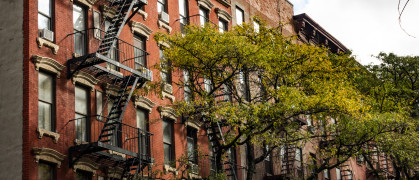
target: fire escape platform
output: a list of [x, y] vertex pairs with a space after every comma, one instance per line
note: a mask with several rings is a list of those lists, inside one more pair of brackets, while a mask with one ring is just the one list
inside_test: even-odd
[[71, 72], [73, 72], [80, 70], [84, 71], [86, 68], [87, 73], [92, 74], [97, 78], [99, 78], [104, 75], [109, 76], [107, 77], [111, 80], [116, 78], [121, 79], [125, 76], [123, 74], [117, 71], [104, 67], [98, 64], [106, 63], [111, 64], [118, 68], [130, 73], [141, 78], [144, 81], [153, 81], [153, 74], [151, 70], [142, 67], [138, 69], [134, 69], [124, 64], [124, 61], [121, 63], [114, 60], [106, 56], [96, 52], [90, 54], [78, 57], [73, 58], [67, 61], [67, 65], [71, 71], [68, 74], [72, 76]]

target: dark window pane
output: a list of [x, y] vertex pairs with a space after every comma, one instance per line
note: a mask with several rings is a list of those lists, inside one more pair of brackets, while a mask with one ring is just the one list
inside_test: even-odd
[[40, 162], [38, 165], [38, 180], [52, 180], [53, 178], [53, 167], [51, 165], [44, 163]]
[[170, 144], [164, 144], [164, 163], [166, 164], [170, 164], [172, 160], [171, 156], [172, 154], [172, 150], [170, 149], [172, 149]]
[[38, 104], [38, 126], [39, 128], [47, 130], [52, 131], [51, 119], [52, 117], [52, 109], [51, 104], [45, 103], [41, 101], [39, 101]]

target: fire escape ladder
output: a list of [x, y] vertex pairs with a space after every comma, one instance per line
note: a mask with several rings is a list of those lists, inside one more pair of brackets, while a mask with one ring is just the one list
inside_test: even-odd
[[132, 75], [124, 77], [120, 91], [118, 92], [118, 96], [115, 98], [116, 100], [111, 108], [111, 109], [105, 122], [103, 129], [102, 129], [98, 139], [98, 142], [108, 143], [112, 142], [113, 138], [117, 138], [117, 134], [113, 134], [118, 131], [119, 126], [122, 121], [123, 116], [128, 104], [131, 97], [138, 84], [139, 77], [133, 76], [135, 75]]
[[[210, 127], [208, 129], [207, 127], [207, 132], [209, 139], [209, 140], [212, 145], [212, 151], [214, 155], [219, 149], [216, 149], [218, 143], [219, 144], [225, 144], [225, 140], [223, 136], [222, 127], [223, 127], [221, 123], [219, 122], [215, 122], [217, 123], [211, 123]], [[225, 170], [226, 174], [234, 180], [238, 179], [237, 178], [235, 167], [236, 166], [232, 160], [233, 155], [232, 154], [231, 150], [229, 149], [227, 155], [228, 153], [228, 158], [227, 162], [224, 163], [225, 167]]]
[[294, 145], [288, 145], [286, 146], [285, 147], [284, 157], [283, 160], [284, 160], [282, 164], [281, 170], [281, 174], [288, 176], [292, 176], [294, 172], [294, 167], [296, 152], [296, 146]]
[[347, 163], [343, 163], [341, 166], [340, 164], [341, 174], [342, 179], [348, 180], [352, 180], [353, 178], [353, 174], [352, 167]]

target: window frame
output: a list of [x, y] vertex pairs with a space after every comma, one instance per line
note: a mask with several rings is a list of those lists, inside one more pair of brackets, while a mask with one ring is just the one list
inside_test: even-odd
[[[82, 5], [75, 3], [73, 3], [73, 33], [76, 33], [72, 36], [74, 36], [74, 53], [80, 56], [86, 55], [89, 51], [88, 44], [88, 38], [86, 32], [82, 32], [85, 31], [87, 29], [88, 23], [88, 15], [87, 8]], [[80, 8], [81, 9], [84, 21], [84, 28], [83, 30], [79, 30], [75, 28], [74, 19], [74, 12], [75, 6]], [[79, 48], [83, 51], [81, 54], [77, 54], [76, 45], [76, 37], [79, 33], [83, 36], [80, 38], [84, 41], [79, 44], [84, 47]]]
[[[49, 27], [47, 29], [53, 32], [55, 32], [54, 29], [54, 24], [55, 26], [54, 19], [54, 6], [55, 8], [54, 3], [56, 1], [52, 0], [48, 0], [50, 4], [49, 9], [51, 15], [48, 15], [44, 13], [39, 10], [40, 3], [39, 2], [41, 0], [36, 1], [38, 2], [38, 17], [37, 16], [38, 24], [38, 30], [40, 30], [39, 27], [39, 15], [40, 15], [47, 18], [48, 20], [49, 18]], [[55, 41], [55, 38], [54, 39]]]
[[[166, 117], [164, 117], [163, 120], [163, 150], [165, 145], [168, 145], [170, 149], [168, 150], [170, 151], [168, 155], [168, 161], [166, 161], [166, 153], [164, 153], [164, 164], [168, 165], [172, 167], [176, 165], [173, 163], [175, 159], [175, 153], [174, 138], [174, 134], [173, 129], [174, 131], [174, 125], [173, 120], [170, 119]], [[170, 126], [170, 142], [165, 142], [164, 125], [165, 127], [164, 123], [168, 123], [166, 124]]]
[[[78, 84], [77, 83], [75, 87], [75, 91], [74, 95], [76, 96], [76, 90], [77, 88], [81, 89], [86, 92], [86, 114], [83, 114], [79, 112], [78, 113], [76, 107], [75, 110], [75, 116], [79, 115], [84, 116], [84, 122], [83, 121], [80, 123], [84, 123], [85, 128], [85, 138], [87, 139], [83, 139], [83, 135], [83, 133], [81, 138], [79, 138], [77, 137], [78, 135], [76, 125], [75, 126], [76, 136], [75, 138], [78, 140], [84, 141], [86, 142], [90, 142], [90, 121], [89, 114], [91, 113], [90, 110], [90, 97], [91, 99], [90, 90], [86, 87]], [[77, 118], [77, 116], [75, 122], [77, 125], [77, 121], [82, 118]], [[75, 97], [75, 105], [77, 100]]]
[[[226, 21], [220, 18], [219, 17], [219, 22], [218, 26], [219, 28], [219, 32], [223, 33], [227, 31], [228, 31], [228, 24], [230, 24]], [[224, 26], [222, 27], [222, 29], [220, 25]]]
[[[243, 9], [238, 6], [236, 6], [235, 14], [236, 18], [236, 24], [239, 25], [243, 25], [241, 24], [245, 23], [245, 14]], [[239, 18], [238, 13], [240, 13], [242, 18], [240, 22], [238, 18], [238, 16]]]
[[37, 171], [38, 178], [36, 179], [41, 180], [40, 177], [40, 172], [41, 174], [40, 169], [42, 165], [45, 165], [47, 166], [51, 169], [49, 170], [51, 174], [50, 178], [47, 178], [51, 180], [55, 179], [55, 175], [56, 173], [55, 169], [55, 165], [44, 161], [40, 161], [38, 164], [38, 173]]
[[[188, 161], [192, 163], [193, 164], [197, 164], [198, 162], [198, 154], [196, 150], [197, 148], [197, 138], [198, 130], [192, 127], [188, 126], [187, 129], [187, 137], [186, 135], [187, 143]], [[189, 149], [189, 140], [192, 140], [193, 152], [190, 152]], [[190, 153], [193, 153], [192, 158], [191, 157]]]
[[[145, 152], [143, 155], [149, 156], [150, 154], [150, 146], [147, 132], [149, 132], [149, 111], [145, 109], [141, 108], [136, 108], [136, 119], [137, 127], [139, 130], [141, 135], [142, 136], [138, 138], [143, 138], [143, 143], [141, 147], [146, 147], [142, 150], [145, 150]], [[145, 116], [144, 117], [144, 129], [140, 128], [139, 126], [140, 124], [140, 120], [138, 114], [139, 111], [143, 112]], [[140, 132], [143, 131], [143, 133]]]
[[[167, 0], [157, 0], [157, 11], [159, 15], [161, 12], [163, 12], [168, 13], [167, 3], [168, 5]], [[161, 9], [162, 11], [159, 11], [159, 6], [163, 7], [163, 9]], [[162, 2], [163, 1], [165, 2]]]
[[[165, 48], [161, 47], [159, 49], [159, 55], [160, 65], [162, 69], [160, 75], [161, 73], [161, 77], [162, 83], [169, 84], [171, 85], [172, 83], [172, 77], [171, 64], [170, 60], [168, 60], [164, 63], [163, 64], [162, 60], [166, 60], [163, 53], [164, 49]], [[169, 67], [167, 71], [165, 68], [166, 66]]]
[[[56, 128], [56, 105], [56, 97], [55, 84], [56, 86], [55, 77], [51, 74], [43, 71], [39, 71], [38, 74], [38, 127], [42, 129], [49, 130], [47, 131], [55, 132]], [[48, 102], [45, 100], [40, 99], [39, 95], [40, 91], [39, 82], [39, 77], [41, 73], [49, 78], [51, 78], [51, 102]], [[45, 126], [42, 128], [40, 127], [39, 110], [39, 102], [46, 103], [44, 104], [49, 104], [51, 109], [50, 113], [50, 128], [52, 129], [46, 129]], [[45, 124], [45, 116], [43, 122]]]
[[[133, 44], [135, 48], [134, 49], [134, 65], [135, 69], [142, 67], [147, 67], [147, 63], [146, 43], [146, 37], [139, 35], [135, 33], [133, 35]], [[136, 52], [140, 52], [144, 54], [143, 55], [137, 57]], [[142, 47], [136, 46], [136, 42], [139, 42]], [[137, 60], [141, 61], [142, 60], [144, 62], [137, 62]], [[136, 51], [137, 48], [141, 50]], [[138, 64], [138, 68], [137, 67]]]
[[[103, 120], [104, 118], [104, 114], [101, 113], [104, 113], [104, 99], [103, 94], [105, 94], [101, 91], [97, 90], [95, 90], [95, 104], [96, 116], [97, 114], [96, 118], [99, 120]], [[98, 100], [99, 100], [102, 102], [100, 102], [101, 104], [101, 109], [97, 109], [99, 108], [98, 105]], [[98, 95], [100, 94], [101, 98], [99, 99], [98, 99]]]
[[[204, 26], [206, 22], [207, 24], [209, 21], [209, 16], [210, 10], [207, 9], [203, 7], [199, 7], [200, 23], [201, 26]], [[202, 15], [201, 13], [202, 11]]]

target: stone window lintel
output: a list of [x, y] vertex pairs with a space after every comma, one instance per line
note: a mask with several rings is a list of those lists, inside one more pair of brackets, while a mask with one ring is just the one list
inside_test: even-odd
[[96, 174], [96, 170], [100, 169], [99, 168], [99, 165], [95, 162], [87, 158], [82, 158], [80, 159], [74, 163], [73, 168], [73, 170], [75, 173], [78, 169], [79, 170], [90, 172], [95, 176]]
[[[89, 9], [90, 11], [92, 6], [97, 0], [74, 0], [75, 1], [84, 5], [88, 7]], [[73, 2], [74, 1], [72, 0], [69, 1]]]
[[130, 24], [132, 34], [133, 33], [137, 33], [147, 38], [148, 41], [149, 39], [149, 37], [153, 31], [144, 24], [139, 22], [133, 21], [132, 21], [128, 24]]
[[35, 65], [35, 68], [38, 72], [40, 68], [41, 69], [42, 69], [55, 74], [57, 78], [60, 78], [61, 71], [66, 67], [55, 60], [51, 58], [47, 57], [37, 56], [39, 55], [33, 55], [31, 58], [33, 61]]
[[83, 72], [81, 71], [80, 71], [73, 75], [72, 80], [73, 84], [76, 84], [76, 82], [87, 86], [91, 88], [91, 91], [93, 91], [95, 86], [99, 81], [99, 80], [95, 78], [91, 75]]
[[217, 0], [217, 1], [226, 7], [229, 8], [231, 5], [229, 0]]
[[198, 6], [201, 7], [206, 8], [209, 12], [210, 14], [212, 7], [214, 7], [214, 4], [209, 0], [198, 0]]
[[145, 97], [141, 96], [135, 95], [133, 99], [134, 101], [135, 107], [138, 107], [148, 110], [151, 115], [152, 109], [155, 105], [156, 104], [149, 99]]
[[169, 107], [159, 106], [158, 109], [159, 113], [160, 111], [160, 116], [162, 120], [164, 117], [168, 118], [172, 120], [176, 123], [176, 120], [178, 116], [175, 111], [175, 110]]
[[35, 162], [38, 163], [39, 163], [39, 159], [40, 160], [56, 164], [59, 169], [61, 166], [61, 162], [64, 160], [65, 156], [57, 151], [49, 148], [44, 148], [34, 147], [33, 146], [32, 151], [35, 157]]
[[231, 18], [231, 15], [226, 11], [220, 8], [215, 8], [215, 13], [216, 11], [217, 16], [219, 19], [223, 19], [225, 21], [230, 22]]

